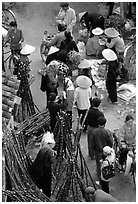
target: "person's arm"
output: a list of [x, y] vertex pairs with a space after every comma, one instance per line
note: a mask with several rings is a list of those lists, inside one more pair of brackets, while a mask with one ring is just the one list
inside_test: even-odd
[[71, 22], [67, 27], [67, 29], [71, 30], [69, 29], [73, 28], [74, 24], [75, 26], [76, 20], [76, 15], [74, 10], [72, 8], [71, 14], [71, 18], [72, 18]]
[[56, 35], [50, 40], [52, 41], [46, 42], [46, 44], [48, 47], [56, 45], [58, 40], [58, 36]]
[[113, 48], [116, 42], [115, 39], [112, 39], [110, 43], [106, 42], [106, 46], [109, 48]]

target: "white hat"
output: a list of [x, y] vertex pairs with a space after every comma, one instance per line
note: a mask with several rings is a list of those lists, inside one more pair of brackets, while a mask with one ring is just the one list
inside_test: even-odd
[[98, 27], [94, 29], [93, 28], [92, 33], [95, 35], [101, 35], [103, 32], [104, 31], [100, 28]]
[[109, 155], [112, 153], [112, 148], [108, 146], [106, 146], [103, 148], [103, 152]]
[[106, 28], [104, 31], [104, 32], [107, 36], [108, 37], [114, 38], [119, 36], [120, 34], [119, 33], [115, 28], [111, 27], [110, 28]]
[[84, 75], [79, 75], [81, 76], [78, 76], [76, 80], [76, 84], [81, 88], [87, 89], [88, 88], [92, 85], [92, 82], [90, 78]]
[[79, 22], [81, 19], [87, 11], [83, 12], [82, 12], [78, 14], [79, 16]]
[[113, 61], [117, 60], [117, 56], [113, 50], [106, 48], [108, 49], [104, 49], [102, 52], [103, 57], [108, 61]]
[[2, 36], [5, 37], [6, 37], [6, 36], [8, 32], [5, 28], [2, 27]]
[[117, 7], [113, 12], [113, 14], [117, 14], [120, 15], [120, 7]]
[[53, 134], [54, 133], [46, 132], [43, 136], [41, 143], [42, 143], [49, 144], [47, 143], [55, 144], [55, 142]]
[[22, 49], [20, 53], [23, 55], [27, 55], [30, 54], [35, 51], [36, 48], [35, 47], [28, 44], [25, 44], [25, 45]]
[[56, 46], [51, 46], [47, 55], [49, 55], [58, 51], [59, 51], [59, 48], [55, 47]]
[[92, 66], [89, 60], [85, 59], [83, 59], [78, 66], [78, 68], [83, 69], [90, 68]]

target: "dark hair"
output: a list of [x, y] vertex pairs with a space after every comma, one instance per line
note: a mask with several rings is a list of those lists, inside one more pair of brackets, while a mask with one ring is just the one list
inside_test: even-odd
[[63, 24], [58, 24], [58, 30], [61, 32], [66, 30], [67, 26]]
[[60, 5], [60, 7], [68, 7], [69, 5], [70, 4], [66, 2], [62, 2]]
[[100, 126], [104, 126], [106, 123], [106, 118], [104, 117], [99, 117], [98, 119], [98, 123]]
[[73, 38], [70, 31], [65, 31], [65, 33], [64, 33], [67, 40], [67, 41], [71, 41]]
[[133, 120], [134, 120], [133, 116], [130, 114], [128, 114], [125, 119], [125, 123], [126, 122], [132, 119]]
[[101, 101], [101, 99], [99, 98], [94, 98], [92, 101], [93, 107], [98, 107], [100, 105]]
[[15, 21], [11, 21], [10, 24], [11, 27], [17, 27], [17, 22]]

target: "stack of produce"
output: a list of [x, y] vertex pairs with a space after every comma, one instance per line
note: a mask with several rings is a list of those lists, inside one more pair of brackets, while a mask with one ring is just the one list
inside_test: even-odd
[[53, 182], [53, 189], [52, 194], [55, 198], [57, 202], [72, 202], [89, 201], [89, 197], [86, 197], [84, 193], [84, 189], [89, 185], [93, 186], [96, 190], [95, 185], [91, 176], [88, 168], [84, 158], [82, 154], [79, 142], [80, 142], [81, 130], [79, 127], [79, 120], [78, 123], [77, 129], [76, 133], [74, 133], [70, 130], [70, 126], [69, 122], [68, 117], [63, 111], [58, 117], [57, 123], [54, 132], [56, 136], [56, 142], [57, 156], [53, 171], [56, 178]]
[[13, 76], [8, 77], [4, 72], [2, 75], [2, 122], [6, 124], [6, 125], [8, 124], [10, 119], [11, 119], [12, 111], [14, 107], [16, 95], [19, 88], [20, 82], [20, 80], [17, 80], [17, 77]]
[[6, 187], [3, 186], [3, 200], [5, 200], [5, 196], [8, 196], [8, 199], [12, 202], [45, 202], [52, 201], [52, 200], [46, 197], [37, 187], [32, 180], [29, 173], [30, 166], [32, 162], [27, 152], [26, 151], [26, 142], [25, 138], [33, 137], [39, 133], [44, 131], [45, 124], [50, 122], [49, 121], [49, 114], [48, 110], [45, 111], [41, 113], [38, 113], [25, 120], [22, 124], [19, 124], [16, 131], [8, 128], [3, 130], [3, 155], [4, 163], [3, 170], [5, 169], [3, 176], [6, 176], [6, 179], [4, 179]]

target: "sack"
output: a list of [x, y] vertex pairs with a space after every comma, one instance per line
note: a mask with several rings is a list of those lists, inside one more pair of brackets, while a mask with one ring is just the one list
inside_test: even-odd
[[107, 162], [108, 160], [108, 166], [103, 167], [101, 171], [103, 172], [101, 172], [104, 179], [107, 180], [115, 176], [115, 170], [113, 165], [109, 163], [108, 159]]

